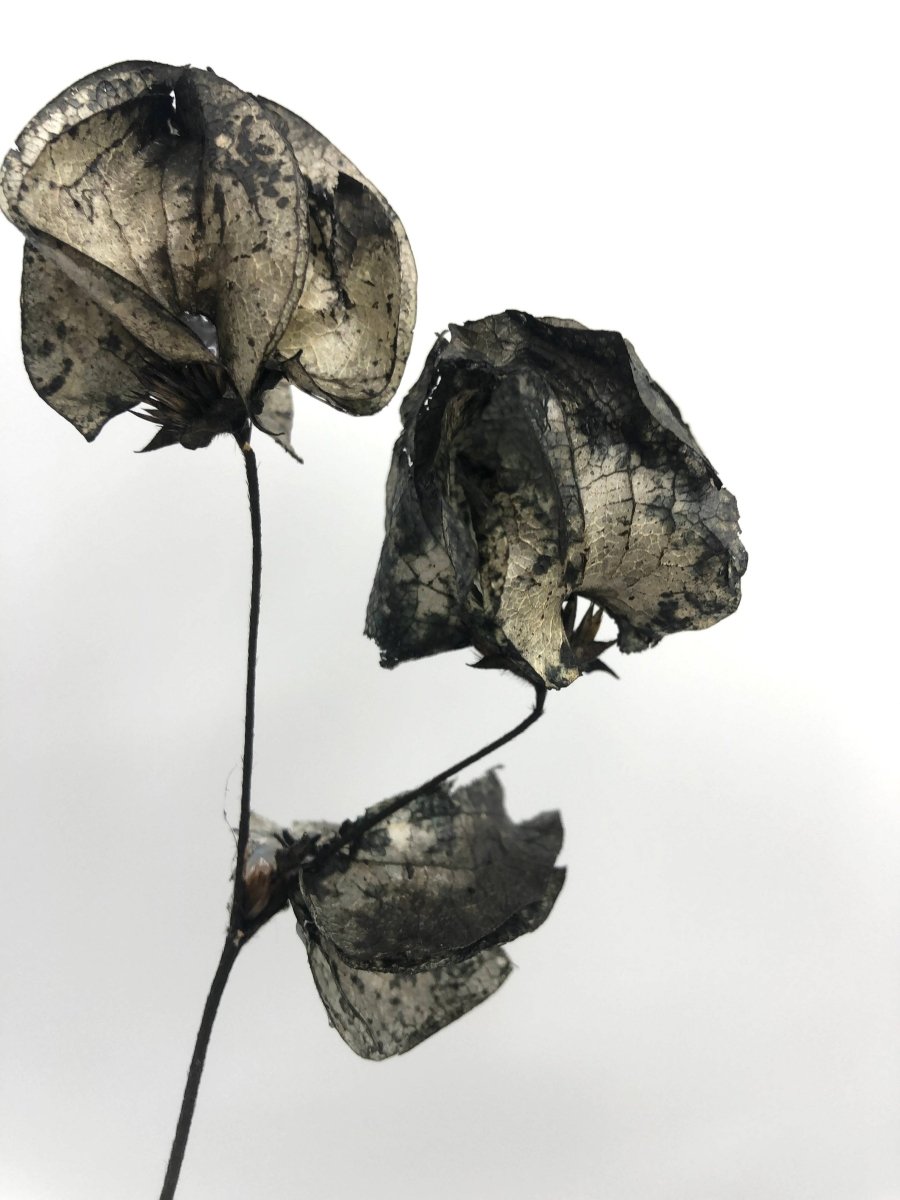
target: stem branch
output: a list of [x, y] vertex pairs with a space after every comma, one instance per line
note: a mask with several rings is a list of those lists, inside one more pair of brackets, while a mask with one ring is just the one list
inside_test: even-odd
[[434, 789], [466, 768], [517, 738], [543, 715], [547, 691], [545, 687], [535, 684], [535, 703], [532, 712], [514, 728], [417, 787], [369, 809], [354, 821], [345, 821], [335, 834], [319, 843], [313, 853], [306, 869], [317, 870], [340, 849], [359, 840], [366, 832], [404, 807], [420, 796]]

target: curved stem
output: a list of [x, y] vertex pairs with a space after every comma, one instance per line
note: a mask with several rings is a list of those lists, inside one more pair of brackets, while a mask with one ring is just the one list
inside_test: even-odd
[[261, 585], [261, 524], [258, 476], [255, 454], [246, 439], [241, 445], [247, 478], [252, 540], [251, 591], [247, 656], [242, 780], [236, 861], [228, 931], [216, 971], [210, 986], [196, 1038], [160, 1200], [174, 1200], [189, 1135], [207, 1051], [219, 1004], [232, 968], [240, 951], [259, 926], [258, 922], [251, 927], [245, 926], [243, 912], [245, 882], [243, 867], [249, 836], [250, 807], [255, 705], [255, 688]]
[[544, 711], [547, 689], [540, 685], [535, 685], [535, 703], [532, 712], [514, 728], [417, 787], [369, 809], [360, 817], [352, 821], [345, 821], [334, 835], [318, 844], [305, 865], [304, 870], [317, 870], [341, 848], [356, 841], [372, 828], [420, 796], [434, 789], [464, 769], [512, 741], [523, 733], [541, 717]]

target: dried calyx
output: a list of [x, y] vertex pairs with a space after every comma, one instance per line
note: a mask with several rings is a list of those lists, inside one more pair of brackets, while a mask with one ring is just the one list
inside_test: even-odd
[[381, 194], [330, 142], [300, 118], [273, 102], [245, 93], [211, 71], [132, 61], [92, 74], [66, 90], [30, 121], [3, 163], [0, 199], [5, 214], [27, 235], [22, 288], [23, 349], [28, 373], [40, 396], [91, 440], [114, 415], [138, 406], [162, 428], [151, 446], [179, 443], [193, 448], [251, 421], [289, 449], [293, 413], [288, 382], [342, 410], [359, 415], [376, 411], [394, 394], [409, 351], [415, 309], [415, 269], [403, 227]]

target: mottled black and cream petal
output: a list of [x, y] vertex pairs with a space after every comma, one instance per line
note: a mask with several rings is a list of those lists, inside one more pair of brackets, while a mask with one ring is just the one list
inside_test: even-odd
[[[523, 372], [502, 378], [453, 440], [455, 452], [449, 464], [448, 493], [456, 501], [445, 508], [445, 520], [469, 521], [477, 548], [478, 589], [467, 588], [468, 607], [477, 645], [488, 652], [501, 648], [519, 656], [538, 677], [558, 687], [577, 679], [578, 669], [563, 627], [562, 605], [583, 564], [583, 524], [570, 449], [559, 405], [540, 374]], [[450, 547], [458, 541], [448, 536]]]
[[504, 810], [502, 787], [495, 772], [453, 790], [446, 785], [415, 800], [365, 834], [357, 844], [338, 853], [322, 870], [301, 877], [302, 902], [314, 923], [348, 965], [377, 970], [404, 970], [460, 960], [510, 938], [510, 922], [518, 922], [519, 933], [532, 931], [531, 915], [545, 919], [562, 884], [564, 872], [554, 866], [564, 837], [559, 813], [546, 813], [516, 825]]
[[493, 995], [511, 973], [511, 963], [502, 950], [490, 949], [463, 960], [413, 972], [389, 973], [358, 969], [344, 963], [328, 944], [311, 940], [308, 947], [310, 969], [331, 1024], [356, 1055], [371, 1060], [381, 1060], [407, 1052]]
[[[68, 155], [66, 143], [79, 144], [82, 164], [88, 168], [92, 159], [92, 148], [86, 145], [78, 130], [81, 125], [91, 123], [95, 117], [106, 117], [114, 124], [123, 114], [126, 127], [137, 109], [141, 112], [170, 106], [169, 97], [174, 81], [182, 69], [156, 63], [135, 61], [121, 63], [90, 74], [64, 90], [33, 117], [19, 134], [14, 148], [7, 154], [0, 172], [0, 206], [7, 218], [27, 232], [31, 225], [20, 210], [20, 202], [32, 187], [32, 173], [47, 175], [40, 161], [45, 152], [65, 163]], [[102, 125], [92, 125], [98, 135]]]
[[[721, 482], [670, 398], [649, 376], [630, 344], [618, 335], [586, 332], [575, 336], [577, 351], [605, 355], [606, 367], [601, 377], [588, 378], [583, 387], [593, 389], [591, 409], [584, 409], [569, 400], [571, 439], [585, 510], [587, 558], [578, 591], [610, 612], [619, 626], [618, 646], [627, 653], [653, 646], [669, 633], [707, 628], [735, 610], [740, 600], [740, 581], [748, 560], [740, 539], [737, 503]], [[597, 436], [598, 423], [605, 424], [604, 434]]]
[[33, 234], [31, 240], [39, 249], [42, 255], [69, 277], [77, 292], [72, 294], [72, 305], [77, 302], [76, 297], [87, 299], [102, 308], [123, 325], [133, 337], [162, 359], [175, 363], [214, 362], [214, 357], [204, 343], [184, 321], [178, 320], [149, 296], [120, 275], [62, 242], [44, 235]]
[[204, 150], [200, 209], [204, 240], [198, 289], [200, 308], [216, 323], [220, 356], [245, 401], [249, 399], [264, 363], [283, 333], [303, 288], [308, 254], [308, 219], [306, 186], [290, 146], [257, 100], [211, 72], [191, 70], [178, 83], [175, 94], [188, 130], [202, 130]]
[[15, 209], [30, 229], [50, 235], [115, 272], [171, 310], [175, 308], [175, 289], [167, 249], [167, 222], [162, 200], [162, 180], [166, 156], [176, 139], [167, 129], [172, 104], [166, 95], [151, 94], [143, 100], [102, 112], [79, 124], [48, 145], [31, 168]]
[[409, 353], [415, 316], [416, 271], [408, 240], [397, 215], [370, 181], [315, 128], [271, 100], [260, 101], [279, 120], [309, 186], [310, 257], [305, 287], [278, 347], [287, 374], [297, 386], [341, 409], [359, 415], [374, 412], [384, 406], [396, 391]]
[[173, 148], [165, 163], [161, 184], [161, 193], [166, 222], [166, 240], [168, 257], [178, 309], [184, 313], [200, 313], [199, 280], [204, 239], [201, 208], [202, 196], [202, 144], [183, 137]]
[[64, 271], [43, 256], [33, 244], [26, 244], [23, 271], [22, 302], [22, 343], [25, 365], [35, 390], [52, 407], [75, 426], [89, 440], [93, 439], [108, 420], [133, 406], [145, 391], [142, 379], [146, 366], [157, 359], [142, 343], [135, 339], [115, 316], [83, 294]]

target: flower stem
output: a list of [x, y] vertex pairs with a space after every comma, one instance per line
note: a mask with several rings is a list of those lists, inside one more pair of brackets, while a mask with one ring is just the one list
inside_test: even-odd
[[208, 993], [196, 1039], [183, 1096], [182, 1103], [160, 1200], [170, 1200], [174, 1197], [186, 1148], [207, 1050], [217, 1011], [232, 967], [241, 949], [242, 942], [228, 937], [224, 944], [217, 969]]
[[228, 935], [233, 938], [239, 934], [243, 918], [244, 875], [243, 867], [249, 836], [249, 831], [254, 729], [256, 672], [261, 585], [261, 519], [258, 475], [255, 455], [247, 440], [242, 446], [246, 470], [252, 539], [251, 591], [248, 638], [242, 782], [237, 844], [237, 863], [234, 879], [234, 889]]
[[237, 854], [228, 930], [217, 968], [208, 992], [190, 1064], [160, 1200], [173, 1200], [185, 1153], [208, 1047], [219, 1004], [232, 968], [240, 951], [259, 926], [245, 927], [243, 918], [244, 878], [243, 865], [249, 837], [249, 829], [255, 705], [255, 690], [261, 581], [261, 519], [257, 463], [248, 440], [241, 443], [247, 479], [252, 541], [251, 590], [247, 658], [242, 782], [237, 842]]
[[417, 787], [368, 810], [354, 821], [344, 821], [335, 834], [319, 843], [310, 857], [306, 869], [316, 871], [342, 847], [357, 841], [368, 831], [420, 796], [432, 790], [466, 768], [517, 738], [540, 719], [544, 711], [547, 689], [540, 685], [535, 685], [535, 703], [532, 712], [514, 728]]

